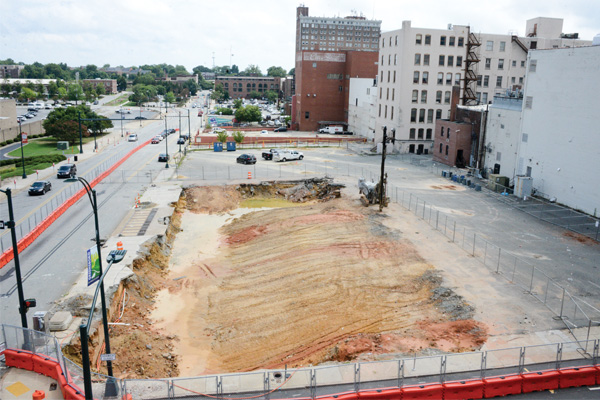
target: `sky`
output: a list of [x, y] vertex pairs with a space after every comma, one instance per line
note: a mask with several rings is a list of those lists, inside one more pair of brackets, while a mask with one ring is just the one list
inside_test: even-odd
[[[236, 64], [242, 71], [249, 65], [258, 65], [264, 74], [269, 66], [280, 66], [287, 70], [294, 66], [296, 7], [301, 3], [287, 0], [230, 0], [224, 1], [184, 0], [0, 0], [0, 59], [12, 58], [16, 62], [66, 63], [72, 67], [86, 65], [135, 66], [164, 63], [185, 66], [190, 72], [195, 66], [202, 65], [209, 67]], [[439, 29], [445, 29], [449, 23], [456, 25], [470, 25], [473, 32], [504, 34], [511, 32], [524, 36], [526, 20], [538, 17], [563, 18], [563, 33], [578, 32], [581, 39], [592, 40], [595, 35], [600, 34], [600, 0], [478, 0], [360, 0], [330, 1], [304, 0], [303, 4], [309, 7], [309, 15], [320, 17], [342, 17], [355, 14], [382, 21], [382, 32], [401, 29], [402, 20], [410, 20], [412, 27]]]

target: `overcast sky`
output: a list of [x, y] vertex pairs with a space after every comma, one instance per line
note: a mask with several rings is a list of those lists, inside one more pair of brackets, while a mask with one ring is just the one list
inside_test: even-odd
[[[281, 66], [288, 70], [294, 66], [295, 20], [296, 7], [301, 3], [286, 0], [0, 0], [0, 59], [11, 58], [17, 62], [32, 63], [66, 62], [70, 66], [94, 64], [100, 67], [104, 64], [130, 66], [165, 63], [185, 66], [189, 71], [198, 64], [212, 67], [213, 63], [217, 66], [235, 64], [242, 70], [250, 64], [257, 64], [265, 74], [269, 66]], [[457, 25], [470, 25], [473, 32], [505, 34], [512, 31], [524, 36], [526, 20], [540, 16], [564, 19], [563, 33], [579, 32], [581, 39], [591, 40], [600, 30], [600, 1], [596, 0], [410, 0], [360, 0], [332, 1], [304, 0], [310, 16], [343, 17], [354, 13], [382, 21], [382, 31], [400, 29], [402, 20], [411, 20], [413, 27], [445, 29], [449, 23]]]

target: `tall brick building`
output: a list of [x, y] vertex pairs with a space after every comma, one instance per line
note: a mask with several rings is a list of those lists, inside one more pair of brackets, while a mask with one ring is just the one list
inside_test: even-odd
[[295, 69], [296, 83], [295, 95], [292, 101], [292, 126], [300, 130], [315, 130], [322, 126], [336, 124], [348, 126], [348, 101], [350, 80], [354, 78], [375, 78], [377, 74], [377, 62], [381, 21], [369, 20], [361, 16], [352, 16], [341, 18], [309, 17], [307, 7], [301, 6], [297, 8], [296, 59]]

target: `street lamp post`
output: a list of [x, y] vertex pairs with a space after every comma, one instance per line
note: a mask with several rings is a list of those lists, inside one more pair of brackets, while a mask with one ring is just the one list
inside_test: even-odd
[[[178, 112], [179, 116], [179, 139], [181, 139], [181, 113], [180, 111]], [[178, 140], [179, 146], [179, 153], [181, 153], [181, 142], [182, 141]]]
[[84, 153], [83, 152], [82, 145], [82, 134], [81, 117], [80, 112], [78, 112], [78, 123], [79, 127], [80, 145], [80, 154]]
[[[91, 186], [88, 181], [80, 177], [74, 177], [65, 180], [65, 182], [78, 182], [82, 183], [90, 200], [93, 209], [95, 225], [95, 236], [99, 267], [99, 272], [102, 277], [96, 291], [100, 290], [102, 310], [102, 314], [104, 333], [106, 354], [111, 354], [110, 345], [108, 321], [104, 286], [102, 278], [104, 277], [102, 270], [101, 246], [99, 230], [98, 212], [96, 192]], [[107, 369], [108, 375], [113, 378], [112, 361], [108, 360], [107, 363]], [[89, 327], [94, 308], [93, 304], [90, 314], [87, 331], [89, 331]], [[89, 368], [89, 359], [87, 365], [84, 362], [84, 368]], [[82, 337], [82, 353], [84, 346]], [[86, 386], [86, 399], [88, 391]], [[91, 393], [91, 382], [90, 384], [90, 395]], [[94, 297], [94, 305], [96, 299]]]
[[121, 137], [124, 137], [123, 130], [123, 115], [122, 108], [120, 108], [121, 125]]
[[169, 169], [169, 164], [168, 145], [168, 136], [167, 120], [167, 116], [165, 113], [165, 141], [166, 157], [165, 168]]
[[21, 129], [21, 121], [19, 121], [19, 135], [21, 151], [22, 161], [22, 167], [23, 171], [22, 178], [24, 179], [28, 178], [27, 177], [25, 169], [24, 153], [23, 146], [23, 139]]

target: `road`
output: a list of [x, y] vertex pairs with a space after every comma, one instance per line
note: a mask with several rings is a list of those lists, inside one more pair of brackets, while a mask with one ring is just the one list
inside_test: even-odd
[[[20, 260], [25, 298], [37, 298], [37, 307], [29, 311], [28, 318], [30, 327], [32, 312], [49, 310], [54, 302], [68, 290], [86, 268], [86, 250], [94, 245], [94, 221], [88, 197], [84, 196], [64, 214], [28, 248], [21, 252]], [[96, 187], [99, 207], [100, 237], [110, 237], [134, 204], [134, 199], [150, 184], [149, 175], [156, 176], [165, 169], [165, 164], [157, 161], [159, 153], [163, 153], [168, 142], [169, 155], [178, 150], [176, 143], [178, 135], [174, 134], [158, 145], [147, 145], [128, 159], [102, 183]], [[79, 183], [68, 183], [51, 176], [53, 190], [44, 196], [29, 197], [25, 190], [14, 195], [15, 218], [25, 232], [56, 206], [82, 187]], [[139, 134], [139, 143], [122, 142], [114, 147], [108, 147], [101, 153], [87, 160], [78, 162], [78, 175], [92, 179], [132, 149], [162, 131], [165, 126], [164, 120], [151, 121], [143, 121], [143, 127], [131, 131]], [[20, 325], [14, 266], [12, 261], [0, 270], [0, 323]], [[179, 129], [178, 109], [171, 111], [167, 119], [167, 127]], [[0, 243], [6, 250], [10, 243], [8, 230], [2, 232]], [[0, 205], [0, 217], [7, 219], [7, 206], [4, 200]], [[198, 129], [201, 120], [196, 116], [191, 119], [191, 129]], [[149, 118], [156, 113], [149, 112]], [[184, 132], [188, 132], [186, 122]]]

